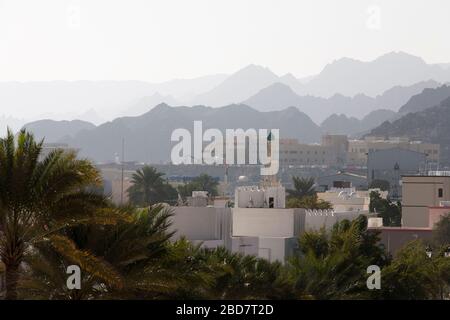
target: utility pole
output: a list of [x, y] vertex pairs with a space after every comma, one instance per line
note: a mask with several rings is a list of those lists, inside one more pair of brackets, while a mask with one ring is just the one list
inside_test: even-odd
[[125, 144], [125, 140], [126, 139], [122, 138], [122, 152], [121, 169], [121, 192], [120, 203], [122, 206], [123, 202], [124, 184], [124, 161], [125, 157], [124, 154]]

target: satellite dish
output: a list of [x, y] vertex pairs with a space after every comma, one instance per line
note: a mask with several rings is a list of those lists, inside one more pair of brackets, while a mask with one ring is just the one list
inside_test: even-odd
[[248, 182], [248, 180], [249, 180], [247, 176], [239, 176], [238, 179], [239, 182]]

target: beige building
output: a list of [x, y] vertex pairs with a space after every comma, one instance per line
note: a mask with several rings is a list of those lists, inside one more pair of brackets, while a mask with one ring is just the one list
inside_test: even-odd
[[367, 137], [362, 140], [348, 140], [347, 135], [327, 135], [323, 135], [321, 144], [307, 144], [301, 143], [296, 139], [280, 139], [280, 165], [305, 166], [342, 166], [347, 165], [364, 167], [367, 165], [368, 153], [374, 151], [398, 148], [418, 152], [425, 154], [427, 161], [437, 163], [439, 162], [440, 152], [440, 146], [437, 144], [428, 143], [417, 141], [411, 141], [407, 138], [403, 138], [395, 137], [387, 139], [382, 137]]
[[450, 201], [450, 172], [429, 172], [428, 175], [412, 176], [402, 176], [402, 193], [403, 197], [402, 202], [402, 226], [407, 227], [429, 227], [429, 207], [439, 207], [443, 201]]
[[418, 141], [411, 141], [406, 138], [392, 138], [386, 139], [382, 137], [367, 137], [362, 140], [349, 140], [347, 162], [349, 165], [364, 166], [366, 165], [369, 152], [388, 149], [397, 148], [423, 153], [427, 155], [427, 160], [433, 162], [438, 162], [440, 154], [440, 147], [438, 144], [426, 143]]
[[333, 159], [333, 163], [340, 165], [345, 165], [347, 161], [347, 156], [349, 145], [349, 141], [347, 135], [333, 135], [327, 134], [322, 136], [322, 145], [331, 149]]
[[318, 199], [331, 203], [335, 212], [348, 212], [357, 211], [369, 213], [370, 196], [370, 192], [374, 191], [378, 192], [383, 199], [386, 199], [388, 192], [386, 191], [382, 191], [379, 189], [370, 189], [367, 191], [361, 191], [354, 188], [331, 188], [333, 189], [322, 192], [317, 193]]
[[280, 165], [289, 166], [287, 165], [299, 166], [303, 165], [307, 166], [311, 166], [315, 165], [320, 166], [328, 166], [336, 164], [336, 158], [334, 150], [331, 146], [325, 146], [318, 144], [304, 144], [295, 139], [280, 139], [280, 153], [279, 155]]

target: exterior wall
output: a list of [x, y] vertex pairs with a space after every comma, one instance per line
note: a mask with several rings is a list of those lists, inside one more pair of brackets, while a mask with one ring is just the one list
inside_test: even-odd
[[380, 233], [380, 241], [384, 246], [388, 252], [395, 256], [401, 248], [410, 242], [418, 239], [422, 239], [426, 240], [431, 239], [432, 234], [432, 230], [429, 228], [414, 228], [384, 227], [379, 228], [368, 228], [368, 230], [379, 231]]
[[331, 166], [336, 165], [336, 152], [334, 148], [330, 146], [325, 146], [317, 144], [302, 144], [294, 139], [282, 139], [280, 142], [280, 152], [279, 156], [280, 160], [280, 165], [292, 165], [296, 166], [301, 165], [309, 166], [316, 165], [324, 165]]
[[[368, 193], [357, 192], [351, 189], [339, 189], [335, 191], [329, 191], [325, 192], [317, 193], [318, 198], [322, 200], [330, 202], [333, 206], [334, 211], [338, 212], [353, 211], [369, 211], [370, 197]], [[340, 195], [342, 190], [349, 192], [345, 195]]]
[[121, 195], [122, 193], [122, 180], [120, 179], [116, 179], [111, 181], [111, 198], [112, 202], [118, 205], [121, 204], [121, 198], [124, 204], [129, 202], [129, 197], [128, 190], [132, 185], [132, 181], [128, 178], [124, 178], [123, 183], [123, 199]]
[[247, 187], [243, 186], [239, 187], [235, 190], [235, 206], [238, 208], [268, 208], [270, 203], [270, 198], [273, 198], [273, 208], [285, 208], [285, 191], [284, 187], [280, 186], [268, 187], [261, 188], [257, 186], [253, 186]]
[[257, 208], [232, 208], [232, 234], [234, 237], [239, 236], [270, 237], [286, 237], [286, 238], [298, 236], [302, 226], [302, 219], [300, 215], [304, 213], [304, 209], [279, 209]]
[[319, 186], [320, 187], [327, 190], [334, 188], [334, 182], [338, 181], [349, 182], [351, 186], [357, 189], [367, 189], [368, 185], [366, 176], [364, 176], [348, 173], [338, 173], [338, 174], [326, 176], [319, 177], [316, 179]]
[[266, 259], [271, 262], [278, 261], [284, 263], [287, 258], [293, 255], [295, 250], [298, 246], [297, 238], [295, 237], [286, 238], [272, 237], [259, 237], [258, 257]]
[[347, 155], [348, 151], [349, 143], [347, 135], [331, 135], [327, 134], [322, 137], [322, 145], [326, 147], [330, 147], [335, 157], [334, 162], [339, 166], [344, 166], [347, 162]]
[[[439, 206], [441, 201], [450, 201], [450, 176], [403, 176], [402, 181], [402, 225], [406, 227], [429, 227], [429, 221], [428, 208]], [[442, 189], [443, 195], [439, 198], [439, 189]]]
[[394, 138], [386, 140], [386, 139], [378, 137], [368, 137], [363, 140], [349, 140], [349, 147], [348, 151], [351, 155], [350, 159], [354, 161], [356, 166], [367, 162], [367, 157], [370, 152], [395, 148], [398, 148], [423, 153], [427, 155], [427, 160], [435, 162], [439, 162], [440, 152], [440, 146], [437, 144], [426, 143], [415, 141], [410, 141], [404, 138]]
[[176, 231], [172, 239], [176, 240], [182, 237], [192, 241], [197, 240], [205, 241], [210, 240], [222, 240], [224, 244], [227, 248], [230, 244], [230, 214], [231, 210], [227, 208], [201, 207], [171, 207], [174, 211], [174, 215], [170, 218], [172, 223], [169, 231]]
[[259, 237], [232, 237], [231, 242], [231, 246], [230, 250], [235, 253], [239, 253], [243, 254], [248, 255], [258, 256], [259, 241]]
[[305, 226], [303, 231], [317, 231], [323, 228], [330, 230], [336, 223], [346, 219], [350, 221], [354, 220], [361, 215], [367, 215], [370, 213], [367, 211], [341, 212], [331, 212], [316, 210], [307, 210], [305, 213]]
[[450, 207], [446, 206], [448, 207], [430, 207], [429, 210], [429, 228], [434, 228], [435, 225], [445, 216], [450, 215]]

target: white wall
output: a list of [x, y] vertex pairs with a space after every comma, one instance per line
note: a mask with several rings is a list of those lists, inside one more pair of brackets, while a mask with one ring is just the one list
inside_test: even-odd
[[297, 209], [253, 208], [232, 208], [232, 235], [237, 236], [275, 237], [294, 237], [299, 234], [301, 227], [298, 216], [305, 210], [301, 209]]
[[258, 257], [266, 259], [271, 262], [278, 261], [284, 263], [289, 256], [293, 253], [293, 249], [297, 246], [298, 241], [296, 237], [292, 238], [266, 237], [260, 237], [259, 240]]
[[172, 226], [170, 227], [170, 231], [175, 231], [174, 240], [178, 239], [182, 236], [186, 237], [189, 240], [226, 240], [226, 237], [229, 236], [229, 230], [230, 220], [229, 222], [230, 208], [198, 207], [173, 207], [174, 214], [171, 218]]
[[315, 213], [311, 211], [306, 211], [305, 222], [305, 231], [317, 231], [324, 227], [329, 231], [333, 226], [336, 223], [346, 219], [351, 221], [355, 219], [360, 215], [367, 215], [370, 213], [367, 211], [363, 211], [337, 212], [325, 214], [325, 213], [320, 214], [319, 212]]

